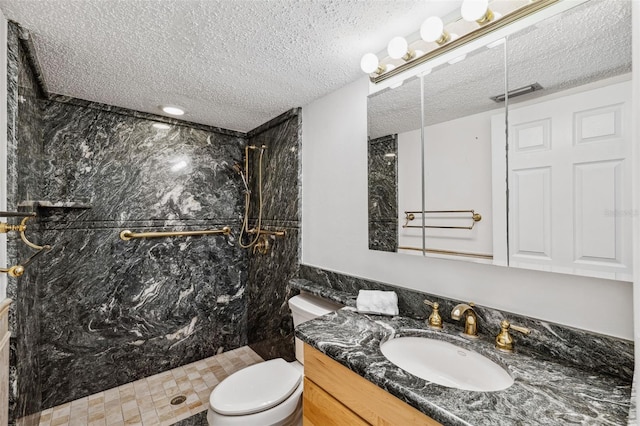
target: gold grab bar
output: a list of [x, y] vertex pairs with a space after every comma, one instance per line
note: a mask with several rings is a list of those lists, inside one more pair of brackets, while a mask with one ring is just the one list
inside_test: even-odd
[[474, 222], [469, 226], [446, 226], [424, 225], [420, 226], [414, 225], [408, 225], [408, 223], [416, 218], [416, 214], [422, 214], [423, 211], [405, 211], [405, 219], [406, 221], [402, 228], [422, 228], [445, 229], [463, 229], [470, 230], [474, 228], [475, 223], [482, 220], [481, 214], [477, 213], [473, 210], [429, 210], [424, 212], [426, 214], [451, 213], [471, 213], [470, 219]]
[[208, 230], [186, 231], [170, 231], [166, 232], [162, 231], [156, 232], [144, 232], [138, 233], [128, 230], [124, 230], [120, 232], [120, 238], [125, 241], [128, 241], [135, 238], [150, 238], [173, 237], [189, 236], [212, 235], [220, 234], [229, 235], [231, 234], [231, 227], [226, 226], [219, 230]]
[[411, 247], [403, 246], [399, 246], [398, 249], [401, 250], [405, 250], [424, 251], [425, 253], [442, 254], [449, 255], [470, 257], [488, 259], [493, 259], [493, 255], [489, 254], [462, 252], [445, 250], [435, 249], [426, 249]]
[[28, 240], [25, 234], [27, 227], [26, 222], [36, 217], [36, 213], [8, 212], [0, 212], [0, 217], [24, 217], [19, 225], [11, 225], [0, 221], [0, 233], [19, 232], [21, 240], [28, 246], [38, 251], [19, 264], [6, 268], [0, 268], [0, 273], [7, 273], [12, 277], [19, 277], [23, 275], [27, 266], [43, 253], [51, 249], [51, 245], [46, 245], [40, 246]]

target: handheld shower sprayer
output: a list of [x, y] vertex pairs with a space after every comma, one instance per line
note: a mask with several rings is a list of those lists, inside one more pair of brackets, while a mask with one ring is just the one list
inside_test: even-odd
[[245, 188], [246, 193], [250, 193], [250, 191], [248, 185], [247, 179], [244, 172], [241, 164], [237, 161], [235, 161], [232, 167], [233, 170], [240, 175], [241, 178]]

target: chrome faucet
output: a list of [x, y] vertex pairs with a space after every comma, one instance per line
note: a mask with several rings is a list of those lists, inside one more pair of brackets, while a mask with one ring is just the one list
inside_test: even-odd
[[477, 316], [474, 310], [474, 303], [470, 302], [467, 304], [459, 304], [454, 307], [451, 313], [451, 318], [456, 321], [461, 319], [464, 314], [465, 318], [465, 326], [463, 334], [467, 337], [472, 338], [478, 338], [477, 325]]

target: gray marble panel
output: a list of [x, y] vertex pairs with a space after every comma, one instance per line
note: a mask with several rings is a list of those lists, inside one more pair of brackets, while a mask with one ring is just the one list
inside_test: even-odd
[[244, 255], [231, 240], [224, 236], [150, 239], [123, 241], [118, 236], [120, 228], [105, 229], [77, 228], [60, 231], [44, 231], [44, 238], [54, 246], [40, 266], [44, 279], [40, 292], [42, 322], [40, 346], [44, 408], [53, 406], [211, 356], [221, 350], [233, 349], [226, 344], [242, 346], [247, 340], [236, 336], [234, 342], [225, 335], [230, 331], [244, 333], [241, 320], [230, 329], [218, 321], [218, 313], [223, 311], [226, 318], [241, 318], [244, 307], [232, 299], [243, 291], [245, 274], [243, 263]]
[[397, 220], [384, 221], [386, 220], [374, 221], [370, 220], [368, 225], [369, 237], [369, 249], [381, 251], [396, 252], [398, 247], [398, 224]]
[[240, 132], [226, 129], [197, 123], [189, 122], [179, 119], [147, 113], [95, 102], [57, 94], [50, 94], [47, 99], [59, 103], [63, 103], [83, 108], [89, 108], [121, 115], [157, 122], [181, 126], [185, 126], [194, 129], [202, 130], [206, 132], [241, 138], [246, 138], [247, 134]]
[[396, 252], [398, 245], [398, 213], [397, 190], [397, 135], [393, 134], [368, 141], [368, 206], [369, 250]]
[[[15, 211], [20, 201], [29, 197], [40, 195], [42, 142], [40, 113], [37, 94], [38, 84], [30, 65], [27, 53], [19, 39], [21, 29], [17, 24], [10, 22], [8, 28], [8, 134], [7, 155], [8, 159], [7, 206], [9, 211]], [[20, 418], [25, 418], [18, 423], [25, 424], [37, 424], [39, 419], [41, 386], [39, 374], [39, 360], [37, 347], [39, 336], [39, 302], [36, 291], [39, 280], [39, 273], [36, 260], [21, 278], [8, 278], [7, 295], [16, 301], [10, 311], [10, 327], [12, 334], [10, 369], [9, 414], [10, 423], [14, 423]], [[34, 252], [21, 242], [17, 233], [9, 233], [8, 238], [8, 261], [12, 265], [26, 259]], [[29, 235], [38, 235], [38, 224], [33, 220], [28, 226]], [[15, 225], [21, 220], [14, 218], [7, 221]]]
[[[249, 144], [257, 146], [267, 145], [263, 158], [262, 190], [263, 194], [262, 229], [287, 232], [284, 237], [270, 236], [268, 240], [270, 248], [266, 255], [252, 250], [249, 257], [248, 302], [248, 337], [251, 348], [265, 359], [280, 357], [290, 360], [294, 360], [293, 328], [291, 315], [288, 306], [288, 299], [299, 292], [289, 285], [290, 279], [297, 275], [300, 252], [300, 235], [299, 230], [301, 189], [300, 180], [301, 110], [297, 108], [285, 113], [248, 133]], [[259, 150], [250, 151], [250, 187], [252, 195], [252, 202], [250, 227], [257, 225], [258, 209], [258, 192]]]
[[206, 219], [218, 218], [237, 219], [242, 214], [241, 183], [232, 170], [233, 159], [241, 155], [245, 139], [174, 125], [168, 130], [154, 129], [151, 121], [86, 107], [78, 107], [65, 103], [47, 101], [44, 106], [45, 133], [44, 140], [46, 164], [45, 199], [60, 201], [87, 201], [93, 206], [83, 220], [121, 220], [197, 218]]
[[[300, 135], [301, 129], [301, 115], [299, 109], [295, 109], [287, 113], [285, 120], [276, 118], [277, 125], [270, 127], [266, 124], [265, 130], [258, 133], [252, 132], [249, 141], [249, 145], [261, 146], [266, 145], [262, 160], [262, 183], [263, 203], [262, 220], [283, 220], [300, 221], [300, 213], [299, 161], [301, 145]], [[250, 186], [252, 190], [250, 215], [253, 221], [258, 217], [259, 199], [258, 183], [260, 150], [249, 150], [250, 170]]]
[[[513, 323], [531, 329], [531, 334], [527, 336], [518, 333], [513, 336], [517, 346], [528, 348], [551, 360], [557, 360], [575, 365], [579, 368], [619, 377], [630, 381], [633, 376], [634, 366], [634, 342], [609, 336], [601, 335], [512, 313], [500, 311], [492, 308], [476, 305], [475, 309], [478, 317], [478, 330], [480, 334], [494, 338], [500, 330], [500, 323], [503, 318]], [[446, 328], [462, 331], [463, 326], [462, 322], [452, 321], [450, 313], [455, 305], [462, 302], [450, 299], [338, 273], [301, 264], [300, 277], [306, 280], [307, 291], [313, 287], [311, 282], [320, 287], [337, 290], [342, 294], [357, 296], [359, 289], [390, 290], [397, 292], [400, 315], [423, 320], [429, 317], [431, 309], [422, 302], [426, 299], [440, 303], [440, 311]]]
[[294, 360], [293, 333], [293, 325], [290, 311], [288, 305], [288, 300], [299, 292], [290, 286], [290, 280], [298, 275], [298, 262], [299, 230], [295, 228], [285, 228], [286, 235], [282, 237], [269, 237], [271, 248], [267, 254], [252, 253], [249, 259], [248, 307], [249, 325], [248, 337], [251, 348], [266, 360], [276, 357], [283, 357], [288, 360]]
[[368, 141], [368, 193], [369, 221], [393, 220], [397, 220], [398, 215], [397, 196], [397, 134], [393, 134]]

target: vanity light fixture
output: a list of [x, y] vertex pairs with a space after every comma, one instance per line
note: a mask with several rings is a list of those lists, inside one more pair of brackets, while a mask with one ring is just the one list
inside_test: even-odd
[[[520, 0], [516, 1], [494, 0], [464, 0], [461, 9], [462, 18], [446, 23], [437, 17], [430, 17], [423, 22], [418, 39], [408, 41], [402, 37], [395, 37], [389, 42], [387, 50], [388, 55], [379, 57], [372, 53], [367, 54], [361, 58], [361, 69], [369, 75], [372, 83], [376, 84], [460, 47], [489, 34], [532, 14], [562, 1], [563, 0]], [[486, 45], [491, 48], [501, 44], [501, 40]], [[476, 22], [480, 25], [469, 25], [462, 21]], [[457, 58], [453, 58], [454, 64]]]
[[185, 113], [184, 109], [180, 108], [180, 107], [168, 105], [163, 105], [165, 106], [161, 106], [161, 110], [167, 114], [178, 116], [181, 116], [185, 114]]
[[362, 71], [368, 74], [374, 73], [379, 75], [386, 71], [386, 67], [379, 64], [379, 59], [375, 54], [371, 53], [366, 53], [362, 58], [360, 64]]
[[406, 62], [416, 57], [415, 51], [409, 49], [407, 40], [404, 38], [399, 36], [393, 38], [389, 43], [387, 49], [389, 56], [394, 59], [401, 59]]
[[424, 41], [437, 43], [438, 45], [442, 45], [451, 39], [451, 35], [444, 29], [444, 24], [442, 20], [438, 17], [433, 16], [426, 19], [422, 25], [421, 24], [420, 33], [421, 37]]
[[470, 22], [476, 21], [481, 26], [490, 22], [496, 17], [489, 7], [489, 0], [464, 0], [461, 9], [461, 15], [464, 20]]

